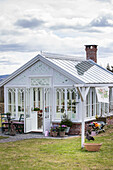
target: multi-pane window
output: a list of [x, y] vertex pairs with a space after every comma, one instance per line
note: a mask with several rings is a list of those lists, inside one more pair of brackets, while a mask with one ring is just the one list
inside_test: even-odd
[[104, 116], [108, 115], [109, 108], [109, 104], [107, 103], [102, 103], [98, 102], [97, 94], [96, 93], [95, 88], [90, 88], [89, 92], [86, 98], [86, 117], [102, 116]]
[[78, 101], [77, 98], [78, 100], [77, 96], [76, 91], [75, 89], [68, 89], [67, 92], [67, 114], [70, 119], [75, 119], [76, 117], [76, 105]]
[[63, 115], [65, 112], [65, 90], [63, 89], [56, 89], [56, 119], [60, 119]]
[[96, 93], [94, 88], [92, 88], [91, 91], [92, 95], [91, 93], [92, 101], [92, 112], [91, 116], [95, 116], [96, 112], [95, 114], [96, 110], [95, 112], [96, 106], [96, 95], [95, 97]]
[[86, 117], [90, 117], [90, 92], [89, 92], [86, 98]]
[[50, 118], [50, 89], [48, 88], [46, 89], [44, 89], [44, 93], [45, 103], [44, 102], [45, 106], [45, 118]]
[[99, 116], [100, 116], [99, 105], [100, 107], [99, 101], [98, 103], [97, 94], [96, 97], [96, 115]]
[[19, 114], [23, 114], [24, 112], [24, 89], [20, 88], [22, 89], [18, 89], [18, 112]]
[[33, 88], [33, 107], [36, 108], [36, 107], [40, 109], [41, 115], [43, 112], [43, 110], [45, 114], [45, 118], [50, 118], [50, 89], [48, 88]]
[[12, 88], [8, 89], [8, 112], [12, 113], [12, 116], [15, 117], [16, 117], [16, 104], [15, 93], [15, 89], [10, 89]]
[[34, 103], [34, 108], [38, 107], [38, 108], [42, 109], [41, 101], [42, 95], [41, 91], [42, 93], [42, 89], [40, 88], [33, 88], [33, 97], [34, 101], [33, 99]]
[[90, 89], [86, 98], [86, 117], [91, 117], [95, 116], [98, 109], [99, 109], [98, 104], [97, 97], [96, 96], [96, 92], [94, 88], [90, 88]]
[[61, 119], [65, 112], [65, 114], [67, 114], [69, 119], [71, 119], [75, 120], [76, 118], [76, 105], [78, 102], [78, 94], [77, 94], [75, 89], [69, 89], [65, 88], [67, 89], [61, 88], [63, 89], [59, 88], [57, 89], [56, 90], [56, 117], [54, 118], [59, 119]]
[[10, 112], [12, 117], [15, 118], [19, 118], [21, 113], [24, 114], [24, 89], [20, 88], [8, 88], [8, 103], [7, 107], [8, 105], [7, 110], [7, 112]]
[[112, 113], [113, 113], [113, 88], [110, 88], [109, 91], [109, 112]]

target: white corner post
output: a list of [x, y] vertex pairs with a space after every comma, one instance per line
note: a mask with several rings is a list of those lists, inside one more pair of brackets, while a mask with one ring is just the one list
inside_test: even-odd
[[85, 122], [84, 118], [85, 120], [86, 110], [86, 97], [89, 91], [90, 87], [86, 88], [85, 87], [81, 87], [82, 89], [81, 91], [80, 87], [77, 87], [77, 89], [81, 98], [82, 104], [82, 113], [81, 114], [82, 118], [82, 122], [81, 125], [82, 123], [82, 128], [81, 141], [81, 147], [84, 148], [84, 144], [83, 146], [84, 143], [85, 133]]
[[85, 121], [84, 121], [86, 109], [85, 106], [86, 99], [85, 98], [85, 89], [86, 88], [82, 87], [82, 94], [83, 98], [82, 103], [82, 132], [81, 136], [82, 134], [81, 139], [81, 147], [84, 148], [84, 144], [83, 146], [84, 143], [85, 133]]

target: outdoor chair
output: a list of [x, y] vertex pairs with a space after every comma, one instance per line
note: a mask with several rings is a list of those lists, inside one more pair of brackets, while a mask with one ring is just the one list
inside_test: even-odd
[[24, 121], [24, 114], [20, 114], [19, 122]]

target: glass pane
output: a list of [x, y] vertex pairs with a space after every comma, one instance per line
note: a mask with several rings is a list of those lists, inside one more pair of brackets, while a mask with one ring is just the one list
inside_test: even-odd
[[91, 93], [92, 97], [92, 117], [94, 114], [94, 93], [92, 88], [92, 95]]
[[12, 113], [11, 112], [11, 105], [8, 105], [8, 112]]
[[109, 110], [108, 105], [109, 107], [108, 103], [105, 103], [105, 114], [108, 114], [108, 108]]
[[11, 104], [11, 92], [8, 92], [8, 103]]
[[[19, 89], [18, 92], [18, 112], [19, 112], [23, 113], [24, 111], [24, 93], [23, 89]], [[18, 114], [18, 116], [19, 116], [19, 115]]]
[[14, 117], [14, 114], [16, 117], [16, 107], [15, 94], [15, 89], [14, 88], [10, 88], [9, 90], [8, 88], [8, 112], [10, 112], [12, 117]]
[[89, 92], [86, 99], [86, 117], [90, 117], [90, 90]]
[[105, 103], [101, 103], [101, 115], [104, 115], [105, 111]]
[[64, 106], [65, 104], [65, 96], [64, 91], [61, 91], [61, 105]]
[[59, 105], [59, 92], [57, 92], [57, 97], [56, 102], [57, 100], [57, 105]]

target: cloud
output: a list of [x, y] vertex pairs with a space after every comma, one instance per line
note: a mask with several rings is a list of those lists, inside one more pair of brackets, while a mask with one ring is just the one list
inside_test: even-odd
[[12, 35], [22, 35], [23, 33], [19, 31], [13, 30], [9, 30], [3, 29], [5, 30], [1, 30], [0, 33], [1, 36]]
[[111, 3], [113, 1], [111, 0], [95, 0], [103, 3]]
[[81, 32], [95, 33], [101, 33], [102, 31], [92, 28], [93, 27], [89, 25], [89, 24], [85, 26], [79, 25], [74, 25], [76, 26], [72, 25], [74, 26], [70, 25], [65, 25], [61, 24], [59, 25], [55, 25], [50, 27], [50, 29], [54, 31], [55, 30], [59, 30], [70, 29], [75, 30]]
[[0, 61], [0, 65], [17, 65], [21, 63], [17, 62], [12, 62], [8, 60], [4, 61]]
[[0, 65], [17, 65], [21, 63], [18, 62], [14, 62], [16, 61], [12, 58], [7, 56], [6, 58], [6, 56], [2, 56], [1, 58], [0, 56]]
[[27, 0], [22, 1], [14, 0], [10, 1], [10, 0], [1, 0], [0, 11], [0, 24], [1, 22], [0, 31], [0, 57], [7, 56], [0, 66], [0, 72], [10, 72], [15, 70], [21, 65], [13, 65], [8, 68], [7, 65], [3, 64], [7, 59], [12, 62], [16, 60], [20, 62], [22, 65], [30, 59], [35, 56], [30, 54], [41, 50], [55, 53], [65, 53], [76, 54], [81, 56], [85, 56], [84, 44], [98, 44], [99, 48], [98, 52], [100, 53], [99, 57], [108, 59], [107, 55], [109, 56], [113, 56], [113, 52], [110, 52], [113, 46], [109, 45], [113, 38], [112, 30], [113, 28], [113, 6], [110, 4], [111, 0], [76, 0], [61, 0], [63, 1], [58, 0], [56, 1], [48, 0], [44, 3], [43, 1], [39, 0], [33, 0], [35, 1]]
[[45, 23], [43, 22], [45, 21], [41, 20], [35, 18], [31, 18], [33, 19], [18, 19], [15, 23], [15, 25], [25, 28], [29, 28], [30, 29], [34, 28], [39, 27]]
[[22, 51], [20, 52], [27, 51], [28, 50], [26, 46], [27, 45], [22, 44], [18, 44], [14, 43], [16, 44], [6, 44], [0, 45], [0, 50], [1, 52], [6, 51]]
[[99, 47], [99, 52], [100, 50], [102, 55], [102, 53], [107, 55], [108, 56], [110, 55], [108, 54], [113, 54], [113, 47], [112, 49], [113, 45], [113, 42], [107, 45], [108, 46]]
[[[101, 28], [106, 27], [113, 27], [113, 18], [112, 20], [113, 16], [110, 14], [108, 14], [104, 16], [98, 16], [98, 17], [94, 19], [89, 22], [84, 22], [83, 26], [80, 22], [76, 22], [76, 19], [75, 22], [68, 22], [68, 20], [63, 23], [58, 23], [58, 22], [53, 24], [53, 25], [48, 28], [53, 31], [64, 30], [73, 30], [79, 32], [95, 33], [102, 33], [106, 31]], [[85, 21], [85, 18], [84, 19]]]
[[91, 21], [90, 25], [93, 27], [113, 27], [113, 20], [111, 16], [101, 16]]

